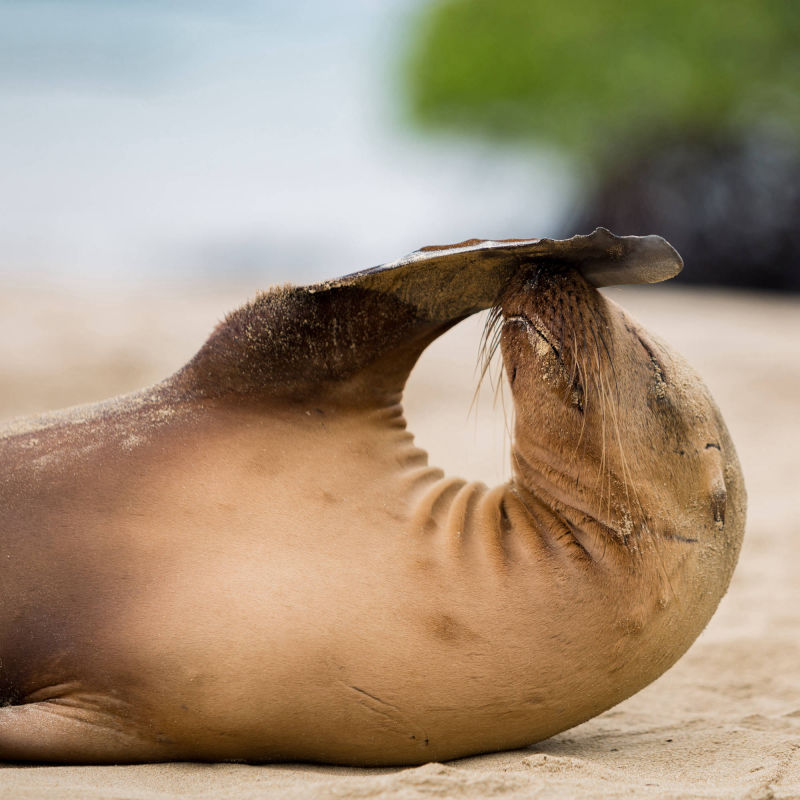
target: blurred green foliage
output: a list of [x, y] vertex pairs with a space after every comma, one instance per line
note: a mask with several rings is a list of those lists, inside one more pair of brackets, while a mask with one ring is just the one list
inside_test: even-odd
[[757, 124], [777, 124], [800, 135], [800, 0], [463, 0], [438, 0], [422, 7], [406, 65], [413, 116], [424, 125], [493, 138], [528, 139], [561, 146], [580, 156], [624, 155], [626, 149], [648, 138], [669, 140], [687, 133], [702, 137]]

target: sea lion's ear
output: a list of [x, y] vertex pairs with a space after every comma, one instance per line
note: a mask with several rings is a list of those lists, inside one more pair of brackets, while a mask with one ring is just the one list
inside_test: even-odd
[[343, 286], [357, 287], [389, 295], [414, 308], [421, 319], [438, 322], [453, 321], [489, 307], [495, 302], [501, 290], [520, 267], [540, 262], [574, 266], [594, 286], [659, 282], [677, 276], [683, 265], [680, 255], [660, 236], [616, 236], [603, 228], [597, 228], [592, 234], [568, 239], [471, 240], [452, 245], [425, 247], [396, 261], [308, 288], [316, 292]]

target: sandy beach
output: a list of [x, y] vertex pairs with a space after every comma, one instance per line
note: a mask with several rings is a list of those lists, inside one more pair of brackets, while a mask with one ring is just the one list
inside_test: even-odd
[[[686, 356], [706, 380], [727, 421], [744, 467], [749, 497], [748, 526], [741, 557], [729, 591], [705, 632], [680, 662], [647, 689], [595, 719], [527, 749], [408, 769], [355, 769], [305, 765], [171, 764], [113, 767], [35, 767], [0, 765], [0, 798], [119, 798], [147, 800], [158, 798], [332, 798], [336, 797], [459, 798], [737, 798], [753, 800], [800, 797], [800, 368], [800, 299], [665, 287], [608, 290], [609, 294]], [[72, 293], [28, 288], [5, 289], [0, 296], [0, 419], [96, 400], [138, 388], [167, 376], [190, 357], [221, 317], [253, 294], [256, 287], [217, 286], [187, 291], [110, 293], [86, 290]], [[507, 479], [508, 440], [502, 406], [487, 381], [473, 405], [481, 319], [466, 321], [428, 349], [412, 377], [405, 400], [409, 426], [435, 463], [449, 472], [494, 483]]]

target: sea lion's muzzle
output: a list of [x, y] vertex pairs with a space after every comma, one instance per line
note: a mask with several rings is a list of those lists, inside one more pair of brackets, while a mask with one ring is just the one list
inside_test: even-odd
[[[537, 265], [515, 277], [504, 290], [500, 298], [491, 324], [501, 327], [493, 339], [501, 348], [505, 367], [512, 389], [524, 405], [526, 397], [553, 390], [556, 403], [582, 415], [586, 394], [595, 382], [594, 373], [614, 371], [610, 361], [611, 339], [602, 296], [576, 270], [553, 265]], [[526, 376], [525, 387], [517, 379]]]

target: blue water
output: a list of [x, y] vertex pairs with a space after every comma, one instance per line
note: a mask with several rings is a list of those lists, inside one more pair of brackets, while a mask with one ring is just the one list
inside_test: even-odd
[[0, 281], [33, 282], [208, 280], [236, 275], [263, 285], [279, 280], [311, 280], [391, 260], [422, 245], [475, 237], [533, 236], [553, 233], [570, 195], [563, 168], [542, 154], [494, 150], [470, 140], [429, 139], [410, 128], [405, 116], [399, 64], [418, 0], [355, 0], [291, 2], [214, 2], [204, 0], [0, 0]]

